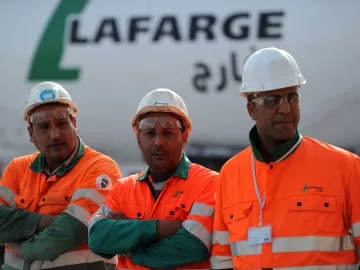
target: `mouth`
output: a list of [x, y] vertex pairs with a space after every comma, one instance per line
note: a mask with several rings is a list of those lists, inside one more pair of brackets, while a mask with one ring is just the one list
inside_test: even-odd
[[287, 121], [279, 121], [275, 123], [277, 124], [291, 124], [294, 122], [291, 120]]
[[156, 152], [158, 153], [153, 153], [153, 157], [154, 156], [158, 158], [164, 157], [168, 155], [167, 154], [163, 152]]
[[275, 126], [279, 129], [284, 130], [292, 130], [293, 126], [293, 122], [291, 121], [282, 121], [280, 122], [276, 122]]
[[57, 149], [62, 147], [65, 146], [65, 143], [54, 143], [56, 144], [52, 144], [48, 147], [51, 148], [53, 148]]

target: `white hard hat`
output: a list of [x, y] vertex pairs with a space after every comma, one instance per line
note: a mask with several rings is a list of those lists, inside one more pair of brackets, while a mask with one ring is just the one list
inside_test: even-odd
[[132, 121], [132, 126], [135, 133], [138, 131], [136, 126], [138, 118], [142, 115], [147, 113], [154, 112], [167, 112], [175, 114], [181, 117], [185, 122], [185, 129], [191, 131], [192, 127], [192, 123], [188, 116], [187, 108], [182, 98], [178, 94], [173, 91], [169, 89], [160, 88], [151, 91], [144, 96], [141, 100], [137, 108], [137, 112]]
[[284, 50], [273, 47], [261, 49], [250, 56], [245, 63], [242, 75], [242, 83], [240, 89], [240, 95], [245, 97], [249, 94], [256, 92], [260, 92], [274, 90], [303, 84], [307, 83], [300, 71], [298, 65], [293, 57], [289, 53]]
[[67, 105], [71, 108], [73, 117], [78, 111], [77, 105], [71, 98], [69, 94], [60, 84], [53, 82], [43, 82], [34, 86], [31, 90], [30, 95], [26, 103], [24, 114], [24, 121], [27, 122], [29, 121], [29, 112], [36, 108], [36, 107], [44, 104], [53, 103], [61, 103]]

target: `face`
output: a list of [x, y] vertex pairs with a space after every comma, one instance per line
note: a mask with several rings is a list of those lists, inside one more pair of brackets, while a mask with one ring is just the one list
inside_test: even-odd
[[152, 172], [161, 173], [170, 172], [176, 168], [181, 160], [182, 156], [182, 151], [186, 144], [188, 136], [188, 133], [182, 131], [182, 127], [180, 121], [173, 115], [169, 113], [150, 113], [138, 123], [139, 130], [137, 134], [138, 145], [143, 154], [144, 157]]
[[277, 141], [283, 141], [291, 139], [295, 134], [300, 118], [300, 109], [298, 92], [298, 87], [294, 86], [277, 90], [265, 92], [261, 92], [256, 98], [247, 104], [248, 113], [256, 123], [257, 129], [260, 135], [265, 136]]
[[44, 155], [47, 160], [53, 163], [61, 163], [69, 157], [76, 147], [77, 141], [76, 119], [70, 117], [70, 108], [56, 104], [42, 105], [31, 114], [30, 119], [31, 126], [28, 127], [28, 131], [30, 136], [30, 141], [35, 144], [36, 148]]

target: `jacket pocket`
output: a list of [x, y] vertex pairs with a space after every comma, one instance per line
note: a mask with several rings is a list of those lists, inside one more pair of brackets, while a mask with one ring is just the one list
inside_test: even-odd
[[343, 234], [345, 230], [345, 222], [343, 218], [341, 198], [337, 198], [332, 196], [310, 194], [312, 195], [304, 195], [287, 198], [278, 201], [275, 213], [276, 219], [276, 227], [274, 227], [274, 233], [277, 235], [282, 235], [285, 233], [291, 235], [326, 235]]
[[33, 196], [26, 195], [22, 194], [24, 195], [17, 195], [15, 198], [15, 203], [17, 208], [21, 208], [27, 210], [32, 210], [28, 208], [31, 206], [30, 205], [33, 201], [34, 200]]
[[[124, 215], [130, 219], [136, 219], [140, 220], [145, 219], [146, 216], [147, 206], [146, 204], [128, 203], [120, 203], [120, 207], [119, 211], [124, 214]], [[112, 210], [116, 212], [116, 210], [114, 209]]]
[[169, 203], [164, 204], [163, 209], [164, 209], [162, 212], [166, 219], [173, 220], [186, 220], [191, 210], [194, 200], [184, 196], [185, 197], [183, 197], [177, 201]]
[[223, 212], [224, 220], [226, 224], [230, 224], [241, 219], [243, 219], [247, 217], [252, 207], [253, 202], [245, 202], [243, 203], [239, 203], [237, 204], [223, 209]]
[[48, 214], [57, 215], [59, 214], [66, 209], [67, 206], [70, 202], [72, 194], [72, 191], [62, 191], [60, 192], [50, 192], [44, 195], [43, 197], [39, 198], [39, 201], [38, 206], [40, 207], [40, 211], [39, 212], [43, 214]]
[[251, 223], [251, 214], [253, 206], [253, 202], [241, 202], [243, 203], [238, 203], [234, 205], [223, 209], [223, 218], [228, 228], [230, 234], [233, 239], [233, 237], [237, 240], [243, 240], [247, 239], [247, 232], [248, 228]]
[[337, 207], [336, 204], [335, 199], [332, 197], [323, 196], [315, 195], [308, 195], [306, 196], [302, 196], [291, 198], [288, 201], [288, 207], [289, 211], [295, 211], [302, 212], [306, 211], [327, 212], [335, 212]]

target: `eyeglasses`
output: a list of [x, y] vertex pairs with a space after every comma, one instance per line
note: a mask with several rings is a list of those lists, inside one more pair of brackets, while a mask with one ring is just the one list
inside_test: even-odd
[[256, 98], [251, 101], [251, 103], [255, 103], [264, 106], [268, 108], [273, 108], [277, 107], [281, 105], [284, 99], [286, 99], [290, 107], [298, 105], [300, 102], [300, 97], [299, 93], [295, 92], [292, 92], [286, 95], [275, 95], [260, 97]]
[[157, 122], [158, 123], [164, 128], [178, 128], [182, 129], [183, 127], [180, 122], [180, 121], [171, 117], [146, 117], [139, 122], [139, 129], [153, 129]]

